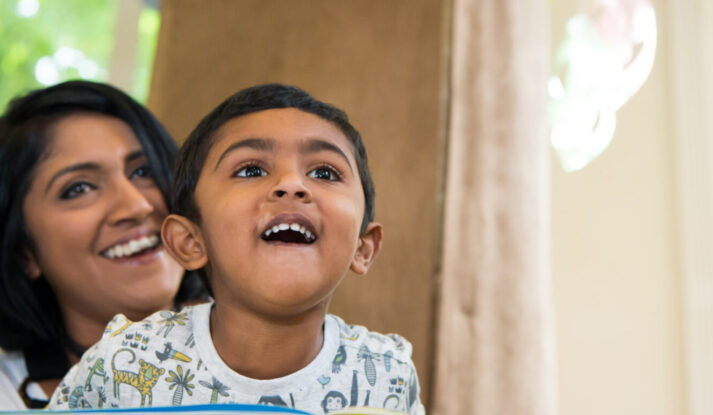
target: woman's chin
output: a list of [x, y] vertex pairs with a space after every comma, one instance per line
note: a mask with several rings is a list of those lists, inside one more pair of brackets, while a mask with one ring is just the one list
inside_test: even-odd
[[137, 284], [134, 289], [128, 288], [132, 291], [124, 296], [125, 311], [121, 312], [133, 321], [141, 320], [154, 313], [160, 310], [172, 309], [174, 306], [174, 299], [177, 292], [180, 281], [172, 281], [168, 278], [161, 281], [156, 277], [147, 284]]

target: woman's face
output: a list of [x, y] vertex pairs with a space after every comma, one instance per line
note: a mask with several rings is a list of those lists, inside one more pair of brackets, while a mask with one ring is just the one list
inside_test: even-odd
[[78, 113], [62, 118], [50, 131], [47, 152], [36, 166], [35, 175], [23, 204], [23, 214], [31, 238], [35, 245], [35, 253], [28, 253], [27, 273], [33, 278], [44, 275], [56, 293], [70, 335], [86, 323], [104, 324], [120, 311], [135, 321], [161, 308], [170, 307], [179, 286], [183, 270], [164, 250], [160, 240], [159, 231], [167, 210], [162, 194], [153, 179], [150, 167], [139, 143], [129, 126], [119, 119], [94, 113]]

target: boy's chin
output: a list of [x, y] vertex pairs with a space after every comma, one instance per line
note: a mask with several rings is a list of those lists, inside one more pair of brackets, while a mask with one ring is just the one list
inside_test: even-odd
[[276, 318], [286, 320], [291, 320], [297, 318], [325, 314], [327, 310], [327, 306], [331, 297], [324, 300], [323, 302], [303, 304], [303, 303], [286, 304], [271, 307], [269, 315], [273, 318]]
[[281, 247], [276, 249], [271, 249], [267, 252], [260, 252], [252, 260], [256, 263], [251, 267], [254, 271], [253, 275], [257, 274], [260, 281], [273, 281], [278, 284], [283, 283], [287, 285], [302, 283], [308, 283], [311, 281], [323, 281], [330, 278], [319, 276], [330, 275], [325, 270], [334, 267], [333, 258], [326, 258], [319, 252], [315, 250], [287, 248]]

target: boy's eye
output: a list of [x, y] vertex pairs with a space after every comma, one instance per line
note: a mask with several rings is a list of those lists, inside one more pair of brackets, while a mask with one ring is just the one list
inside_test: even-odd
[[152, 178], [153, 176], [151, 169], [148, 165], [143, 165], [135, 170], [131, 175], [133, 177], [148, 178]]
[[234, 177], [261, 177], [267, 175], [266, 171], [260, 167], [255, 165], [250, 165], [241, 168], [234, 173]]
[[308, 172], [308, 177], [310, 177], [318, 179], [331, 181], [335, 181], [339, 180], [339, 175], [332, 169], [326, 166], [322, 166], [314, 169]]
[[60, 193], [60, 199], [73, 199], [87, 193], [92, 190], [96, 189], [97, 187], [87, 182], [77, 182], [70, 185], [66, 188]]

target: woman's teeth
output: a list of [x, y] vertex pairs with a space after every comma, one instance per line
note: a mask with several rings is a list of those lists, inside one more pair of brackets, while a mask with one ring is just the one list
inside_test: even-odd
[[314, 235], [303, 226], [296, 223], [289, 224], [285, 223], [281, 223], [281, 224], [273, 226], [273, 227], [265, 231], [263, 235], [267, 238], [271, 235], [273, 235], [283, 231], [288, 231], [298, 232], [305, 236], [305, 241], [310, 242], [316, 239]]
[[102, 253], [102, 255], [110, 259], [119, 258], [130, 256], [147, 249], [151, 249], [155, 247], [159, 244], [160, 240], [158, 236], [154, 235], [152, 236], [146, 236], [136, 240], [132, 240], [127, 243], [113, 246]]

